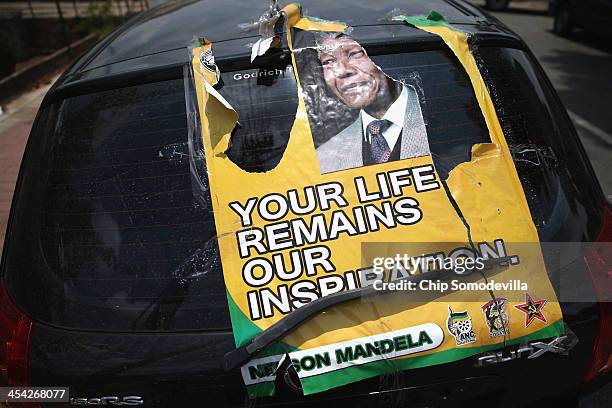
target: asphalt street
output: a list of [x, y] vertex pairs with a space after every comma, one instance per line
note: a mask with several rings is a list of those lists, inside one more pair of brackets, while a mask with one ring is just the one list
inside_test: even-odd
[[533, 52], [551, 80], [575, 124], [583, 144], [588, 154], [606, 195], [612, 202], [612, 174], [610, 167], [612, 156], [612, 118], [611, 114], [612, 100], [612, 39], [607, 39], [578, 32], [570, 38], [563, 38], [555, 35], [552, 31], [553, 18], [546, 15], [546, 2], [532, 2], [511, 4], [508, 11], [491, 13], [521, 36]]

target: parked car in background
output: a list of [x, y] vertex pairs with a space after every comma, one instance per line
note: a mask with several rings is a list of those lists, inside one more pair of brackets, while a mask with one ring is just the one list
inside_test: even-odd
[[543, 2], [547, 0], [485, 0], [485, 8], [489, 10], [495, 11], [499, 11], [506, 10], [511, 3], [537, 2]]
[[[228, 156], [245, 169], [262, 172], [278, 163], [286, 145], [299, 99], [288, 50], [250, 62], [250, 45], [258, 39], [258, 32], [244, 33], [238, 24], [257, 19], [266, 8], [244, 0], [221, 2], [169, 2], [140, 15], [102, 40], [63, 74], [44, 99], [29, 137], [13, 201], [0, 272], [0, 382], [16, 386], [68, 386], [76, 403], [100, 404], [101, 398], [139, 397], [147, 407], [243, 407], [247, 393], [239, 370], [223, 371], [223, 355], [235, 347], [208, 189], [209, 177], [198, 140], [189, 140], [184, 69], [190, 63], [186, 47], [196, 34], [211, 39], [223, 81], [218, 90], [241, 115]], [[380, 20], [395, 7], [417, 16], [436, 9], [452, 24], [470, 33], [483, 79], [488, 86], [542, 243], [612, 241], [612, 213], [570, 120], [546, 75], [521, 38], [465, 1], [441, 0], [368, 2], [348, 0], [302, 0], [310, 16], [350, 22], [353, 36], [384, 71], [398, 78], [418, 73], [427, 100], [422, 111], [438, 171], [443, 179], [458, 163], [469, 161], [472, 145], [491, 141], [467, 74], [440, 38], [404, 24]], [[341, 407], [402, 406], [520, 406], [574, 404], [584, 394], [609, 381], [612, 314], [609, 304], [595, 302], [561, 302], [565, 322], [579, 340], [568, 356], [549, 353], [535, 359], [521, 359], [478, 367], [476, 357], [365, 380], [305, 397], [288, 374], [277, 375], [277, 395], [256, 402], [261, 406]], [[570, 278], [595, 297], [609, 286], [605, 269], [591, 259], [578, 257], [569, 269], [549, 269], [551, 276]], [[509, 345], [502, 352], [516, 351]]]
[[549, 0], [549, 14], [554, 16], [553, 31], [557, 34], [563, 36], [570, 36], [576, 28], [580, 28], [590, 33], [611, 37], [612, 35], [612, 1], [608, 0]]

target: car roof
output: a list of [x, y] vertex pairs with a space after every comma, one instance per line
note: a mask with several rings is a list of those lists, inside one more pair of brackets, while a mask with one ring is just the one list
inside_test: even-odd
[[[145, 82], [171, 77], [176, 78], [182, 75], [181, 65], [188, 61], [187, 47], [194, 37], [203, 36], [211, 39], [217, 63], [222, 67], [225, 58], [248, 58], [250, 51], [249, 45], [255, 42], [258, 36], [258, 30], [245, 31], [240, 28], [240, 24], [256, 21], [270, 7], [267, 0], [226, 0], [222, 3], [217, 0], [186, 1], [182, 0], [164, 3], [136, 16], [100, 42], [73, 64], [56, 83], [50, 93], [57, 97], [61, 88], [65, 97], [75, 93], [76, 88], [88, 88], [87, 92], [96, 91], [96, 86], [91, 87], [92, 83], [106, 82], [103, 88], [126, 85], [123, 81], [114, 81], [119, 77], [131, 77], [130, 81]], [[301, 0], [301, 4], [304, 14], [324, 19], [342, 21], [354, 28], [358, 39], [363, 44], [379, 42], [383, 44], [392, 38], [398, 43], [422, 43], [427, 40], [440, 42], [435, 36], [390, 20], [389, 16], [395, 13], [410, 15], [425, 15], [435, 9], [451, 23], [477, 36], [500, 37], [520, 41], [515, 34], [493, 17], [465, 2], [453, 0], [389, 0], [377, 2], [362, 0]], [[57, 98], [45, 98], [47, 102]], [[166, 74], [159, 74], [166, 69]]]

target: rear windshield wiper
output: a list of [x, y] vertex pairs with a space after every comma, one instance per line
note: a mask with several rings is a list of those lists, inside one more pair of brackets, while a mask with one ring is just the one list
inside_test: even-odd
[[[223, 361], [223, 368], [228, 371], [246, 364], [260, 352], [272, 344], [280, 340], [309, 318], [333, 306], [353, 300], [374, 295], [378, 296], [395, 292], [375, 290], [373, 286], [367, 286], [346, 291], [340, 292], [316, 299], [295, 310], [282, 319], [272, 325], [244, 344], [225, 354]], [[453, 272], [458, 276], [462, 276], [452, 268], [442, 268], [396, 280], [394, 282], [418, 282], [426, 280], [440, 279], [450, 276]], [[511, 257], [502, 257], [483, 260], [484, 266], [481, 272], [503, 264], [510, 264]], [[443, 296], [442, 292], [437, 296]]]

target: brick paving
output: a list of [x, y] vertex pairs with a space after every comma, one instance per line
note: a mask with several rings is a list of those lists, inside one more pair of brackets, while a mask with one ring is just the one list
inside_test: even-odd
[[6, 105], [2, 106], [4, 112], [0, 116], [0, 252], [3, 246], [10, 207], [24, 149], [37, 111], [44, 96], [50, 87], [51, 83], [55, 81], [55, 77], [49, 84], [23, 94]]

